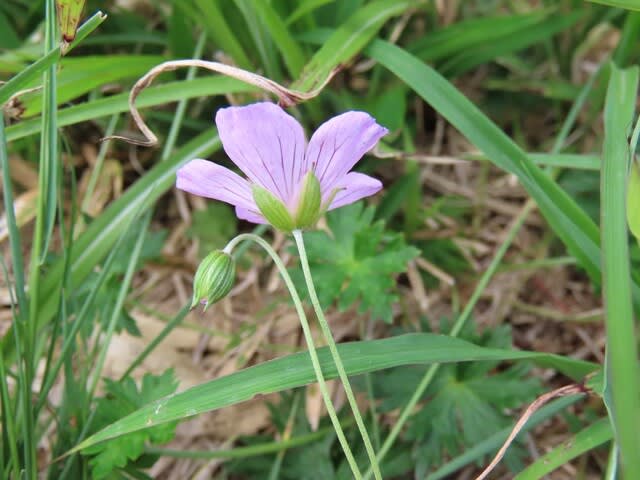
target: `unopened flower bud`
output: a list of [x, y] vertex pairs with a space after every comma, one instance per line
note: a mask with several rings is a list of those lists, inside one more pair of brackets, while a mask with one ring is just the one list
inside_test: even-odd
[[205, 257], [200, 264], [194, 278], [194, 293], [191, 308], [202, 302], [205, 306], [205, 310], [212, 304], [224, 298], [230, 292], [235, 280], [235, 262], [231, 255], [221, 250], [215, 250]]

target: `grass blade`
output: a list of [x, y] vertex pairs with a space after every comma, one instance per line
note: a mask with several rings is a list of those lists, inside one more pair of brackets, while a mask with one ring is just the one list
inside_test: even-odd
[[625, 478], [640, 478], [640, 457], [637, 453], [637, 448], [640, 443], [640, 372], [631, 297], [631, 278], [629, 262], [628, 232], [626, 218], [626, 189], [630, 152], [625, 133], [631, 130], [640, 70], [636, 67], [620, 71], [612, 62], [610, 79], [606, 97], [604, 118], [605, 132], [601, 181], [601, 220], [603, 257], [603, 292], [607, 333], [607, 344], [605, 378], [605, 394], [608, 389], [614, 404], [608, 404], [621, 456], [621, 465]]
[[[251, 399], [256, 395], [276, 392], [305, 385], [314, 382], [315, 377], [308, 352], [300, 352], [257, 365], [197, 386], [180, 393], [153, 402], [102, 430], [75, 447], [73, 451], [81, 450], [91, 445], [137, 430], [217, 409]], [[595, 364], [544, 353], [484, 348], [456, 338], [435, 334], [422, 333], [403, 335], [379, 340], [344, 343], [337, 346], [349, 376], [403, 365], [492, 360], [530, 360], [545, 366], [551, 366], [576, 379], [583, 377], [599, 367]], [[328, 348], [318, 349], [322, 370], [327, 379], [336, 378], [338, 374]]]
[[[399, 47], [376, 39], [366, 50], [368, 54], [394, 73], [412, 88], [486, 155], [497, 166], [518, 176], [519, 180], [537, 203], [541, 211], [555, 232], [588, 273], [597, 285], [600, 280], [600, 260], [601, 254], [598, 228], [588, 216], [564, 190], [534, 164], [524, 151], [517, 145], [473, 104], [450, 83], [434, 70]], [[640, 308], [640, 288], [634, 284], [633, 288], [635, 306]]]
[[514, 480], [536, 480], [542, 478], [556, 469], [582, 454], [599, 446], [608, 441], [612, 438], [612, 432], [610, 423], [608, 418], [603, 418], [583, 429], [570, 440], [539, 458], [532, 464], [516, 476]]
[[402, 0], [378, 0], [359, 9], [341, 26], [333, 33], [316, 53], [305, 67], [299, 79], [292, 85], [293, 89], [308, 91], [321, 84], [337, 66], [348, 61], [360, 51], [377, 33], [380, 29], [389, 19], [402, 13], [411, 7], [415, 7], [417, 2]]

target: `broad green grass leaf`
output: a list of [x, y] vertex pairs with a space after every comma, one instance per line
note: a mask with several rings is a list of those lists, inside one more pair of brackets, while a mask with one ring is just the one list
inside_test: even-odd
[[[307, 352], [301, 352], [257, 365], [195, 387], [152, 403], [116, 422], [76, 446], [73, 451], [82, 450], [97, 443], [148, 427], [189, 417], [251, 399], [256, 395], [272, 393], [309, 384], [315, 381], [315, 375]], [[577, 380], [599, 368], [595, 364], [550, 354], [504, 349], [484, 348], [456, 338], [441, 335], [423, 333], [403, 335], [379, 340], [345, 343], [337, 346], [347, 373], [353, 375], [405, 365], [437, 363], [494, 361], [503, 360], [530, 360], [543, 366], [553, 368]], [[321, 367], [326, 379], [337, 378], [337, 371], [327, 347], [318, 350]]]
[[[564, 190], [536, 165], [521, 148], [517, 145], [469, 100], [444, 78], [434, 70], [401, 48], [386, 42], [376, 40], [364, 51], [370, 56], [394, 73], [419, 94], [426, 102], [430, 104], [490, 159], [497, 166], [516, 175], [525, 188], [537, 203], [541, 211], [555, 232], [597, 284], [600, 280], [600, 266], [601, 256], [598, 227]], [[636, 305], [640, 307], [640, 289], [634, 285], [634, 298]]]
[[[2, 105], [13, 95], [17, 92], [25, 88], [25, 85], [37, 78], [44, 70], [59, 60], [61, 53], [60, 46], [51, 51], [34, 63], [13, 77], [6, 83], [0, 87], [0, 105]], [[76, 38], [68, 48], [67, 52], [78, 44], [101, 24], [107, 17], [100, 10], [81, 26], [77, 33]]]
[[0, 9], [0, 45], [4, 48], [8, 49], [12, 49], [18, 47], [20, 43], [20, 40], [4, 12]]
[[285, 21], [286, 25], [290, 25], [306, 15], [312, 11], [322, 6], [333, 2], [335, 0], [306, 0], [299, 3], [293, 12], [287, 17]]
[[588, 1], [605, 5], [612, 7], [623, 8], [631, 10], [640, 11], [640, 2], [637, 0], [588, 0]]
[[325, 80], [333, 69], [339, 65], [348, 61], [362, 49], [377, 33], [384, 24], [391, 18], [401, 14], [407, 9], [423, 2], [414, 2], [406, 0], [377, 0], [359, 9], [342, 25], [336, 30], [316, 53], [305, 67], [299, 79], [291, 87], [304, 91], [310, 90], [319, 85]]
[[588, 426], [579, 432], [572, 438], [539, 458], [516, 476], [514, 480], [536, 480], [543, 478], [554, 470], [568, 463], [580, 455], [585, 453], [611, 440], [613, 435], [609, 419], [605, 417]]
[[[210, 78], [199, 78], [187, 81], [177, 81], [150, 87], [141, 93], [136, 102], [137, 108], [143, 108], [191, 98], [212, 96], [229, 93], [240, 93], [257, 91], [254, 87], [234, 79], [222, 76], [215, 76]], [[108, 97], [90, 101], [58, 110], [58, 126], [66, 126], [118, 113], [129, 111], [128, 100], [128, 92]], [[40, 122], [38, 118], [24, 120], [7, 128], [6, 135], [9, 141], [14, 140], [38, 133], [40, 129]]]
[[[636, 102], [640, 71], [637, 66], [622, 70], [611, 63], [610, 78], [605, 101], [604, 124], [603, 160], [601, 176], [601, 220], [603, 255], [602, 277], [607, 337], [605, 368], [605, 400], [615, 428], [617, 442], [620, 449], [622, 468], [625, 478], [640, 478], [640, 457], [636, 454], [640, 440], [640, 377], [635, 320], [633, 316], [628, 235], [625, 203], [630, 151], [627, 133], [631, 132]], [[608, 402], [607, 390], [611, 395], [612, 403]]]
[[[57, 103], [61, 104], [78, 97], [102, 85], [127, 79], [136, 79], [158, 64], [165, 60], [164, 57], [153, 55], [114, 55], [110, 56], [86, 56], [75, 58], [66, 58], [60, 61], [60, 68], [56, 75], [57, 89]], [[36, 91], [21, 96], [20, 100], [25, 108], [24, 117], [29, 117], [41, 112], [42, 92]], [[27, 83], [26, 88], [37, 86], [40, 82]]]

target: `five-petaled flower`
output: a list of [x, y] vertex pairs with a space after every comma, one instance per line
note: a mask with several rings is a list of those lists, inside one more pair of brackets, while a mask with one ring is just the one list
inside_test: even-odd
[[364, 174], [350, 171], [366, 152], [373, 148], [388, 131], [366, 112], [350, 111], [334, 117], [320, 126], [307, 144], [302, 127], [295, 119], [274, 103], [258, 103], [240, 107], [229, 107], [218, 110], [215, 120], [225, 152], [247, 177], [243, 178], [225, 167], [199, 158], [191, 161], [177, 171], [177, 187], [193, 194], [222, 201], [233, 205], [239, 218], [255, 223], [269, 223], [284, 231], [312, 226], [323, 212], [349, 204], [378, 192], [383, 187], [380, 181]]

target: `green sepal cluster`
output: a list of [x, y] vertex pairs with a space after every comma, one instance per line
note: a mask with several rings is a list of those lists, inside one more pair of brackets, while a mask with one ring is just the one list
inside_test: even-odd
[[200, 264], [196, 272], [194, 279], [194, 291], [191, 309], [199, 303], [204, 303], [205, 310], [211, 305], [217, 302], [226, 296], [233, 286], [235, 279], [235, 261], [231, 255], [221, 250], [215, 250], [205, 257]]
[[627, 219], [629, 228], [631, 232], [640, 243], [640, 169], [637, 162], [633, 161], [631, 164], [627, 189]]
[[252, 185], [253, 198], [261, 213], [270, 224], [279, 230], [288, 233], [296, 229], [305, 229], [313, 227], [326, 209], [322, 208], [322, 199], [320, 183], [313, 172], [309, 171], [303, 178], [301, 187], [297, 197], [295, 213], [291, 213], [285, 204], [268, 190], [258, 185]]

